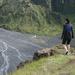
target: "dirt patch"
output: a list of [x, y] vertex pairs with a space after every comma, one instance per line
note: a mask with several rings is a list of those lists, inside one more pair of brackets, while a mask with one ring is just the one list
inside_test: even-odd
[[39, 50], [34, 53], [33, 60], [37, 60], [43, 57], [53, 56], [55, 53], [55, 51], [53, 49], [49, 48], [44, 48], [46, 49]]
[[[54, 50], [57, 52], [55, 53], [61, 54], [65, 54], [65, 50], [62, 45], [63, 44], [58, 44], [60, 45], [56, 45], [54, 48]], [[71, 47], [70, 52], [72, 55], [75, 55], [75, 48]]]

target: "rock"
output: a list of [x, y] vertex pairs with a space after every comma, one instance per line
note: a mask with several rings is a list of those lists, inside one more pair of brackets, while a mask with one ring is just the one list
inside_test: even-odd
[[27, 60], [23, 63], [26, 64], [32, 63], [32, 60]]
[[42, 57], [46, 57], [54, 55], [54, 50], [49, 48], [44, 48], [46, 49], [39, 50], [34, 53], [33, 60], [37, 60]]
[[20, 62], [17, 67], [17, 69], [19, 69], [23, 67], [24, 67], [24, 62]]
[[32, 62], [32, 60], [28, 60], [20, 62], [17, 66], [17, 69], [23, 68], [25, 64], [28, 64]]

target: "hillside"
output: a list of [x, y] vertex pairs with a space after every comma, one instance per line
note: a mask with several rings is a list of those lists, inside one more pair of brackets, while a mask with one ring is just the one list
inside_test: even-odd
[[41, 34], [46, 35], [53, 35], [49, 33], [51, 33], [52, 32], [53, 34], [54, 35], [58, 33], [60, 30], [60, 26], [61, 28], [60, 24], [62, 24], [62, 22], [63, 16], [60, 14], [52, 11], [51, 6], [51, 0], [40, 0], [42, 1], [38, 0], [0, 0], [0, 27], [10, 30], [18, 31], [20, 32], [24, 32], [38, 34], [43, 35]]
[[[72, 14], [74, 18], [75, 13], [74, 15], [74, 11], [71, 10], [74, 10], [74, 4], [73, 0], [71, 1], [64, 0], [66, 1], [62, 2], [62, 0], [59, 1], [59, 0], [54, 1], [56, 0], [0, 0], [0, 27], [3, 28], [10, 30], [12, 30], [22, 32], [37, 34], [42, 35], [47, 35], [51, 36], [57, 34], [61, 31], [61, 27], [63, 23], [64, 19], [63, 21], [64, 17], [68, 16], [64, 13], [66, 13], [71, 17]], [[74, 24], [74, 19], [72, 19], [73, 21]], [[53, 34], [50, 34], [51, 33]]]

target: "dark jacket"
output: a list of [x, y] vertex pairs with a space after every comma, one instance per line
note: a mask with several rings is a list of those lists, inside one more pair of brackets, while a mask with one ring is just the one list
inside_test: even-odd
[[61, 38], [64, 39], [64, 38], [68, 39], [69, 37], [69, 39], [74, 38], [73, 28], [71, 24], [66, 24], [63, 26], [63, 30]]

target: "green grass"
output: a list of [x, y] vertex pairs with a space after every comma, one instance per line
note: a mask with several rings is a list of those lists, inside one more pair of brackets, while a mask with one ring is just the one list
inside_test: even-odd
[[[43, 58], [37, 61], [33, 61], [32, 63], [28, 64], [25, 65], [24, 68], [22, 68], [18, 70], [13, 73], [9, 74], [10, 75], [75, 75], [75, 56], [73, 55], [63, 55], [64, 50], [63, 49], [61, 45], [59, 46], [55, 46], [54, 49], [61, 54], [56, 54], [53, 56], [45, 58]], [[70, 49], [73, 50], [74, 50], [74, 48]], [[62, 51], [62, 55], [61, 53]]]
[[25, 66], [25, 67], [17, 71], [12, 74], [9, 75], [63, 75], [61, 74], [66, 75], [67, 75], [67, 73], [70, 75], [75, 75], [75, 70], [74, 72], [75, 68], [75, 61], [73, 65], [72, 63], [66, 64], [71, 60], [75, 60], [75, 56], [67, 56], [61, 55], [58, 55], [54, 56], [46, 58], [41, 59], [38, 61], [36, 61], [30, 64], [26, 65]]

